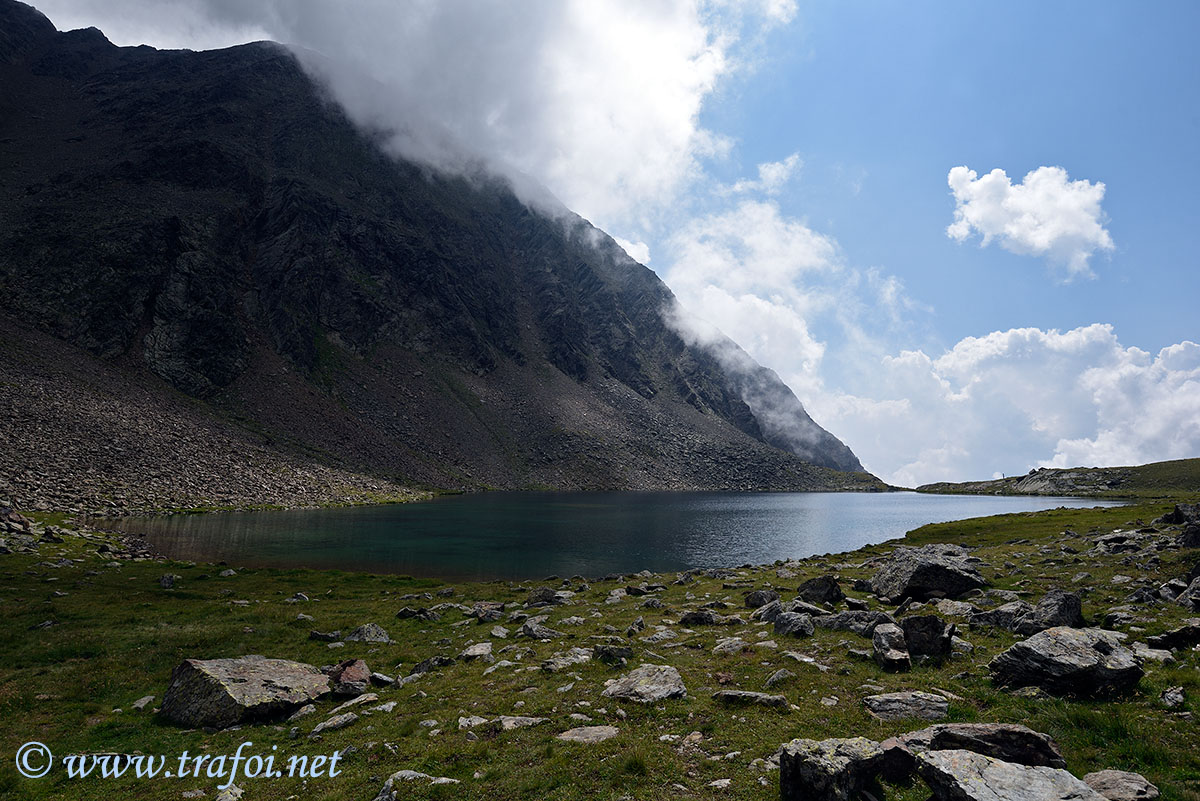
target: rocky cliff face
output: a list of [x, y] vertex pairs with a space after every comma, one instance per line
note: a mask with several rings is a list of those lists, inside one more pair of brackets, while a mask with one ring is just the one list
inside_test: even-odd
[[442, 176], [387, 157], [326, 100], [285, 49], [266, 42], [206, 53], [115, 47], [94, 29], [61, 33], [28, 5], [0, 0], [0, 291], [14, 326], [33, 326], [145, 382], [164, 382], [222, 416], [289, 448], [373, 474], [440, 487], [526, 487], [825, 488], [878, 485], [862, 468], [849, 449], [814, 423], [777, 376], [752, 362], [742, 374], [727, 373], [710, 354], [687, 346], [662, 319], [672, 295], [656, 276], [579, 217], [553, 219], [524, 206], [501, 180]]

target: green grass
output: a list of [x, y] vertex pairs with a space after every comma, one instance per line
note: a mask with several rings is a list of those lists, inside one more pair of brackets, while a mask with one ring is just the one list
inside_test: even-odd
[[[883, 723], [868, 716], [860, 701], [870, 684], [890, 690], [939, 688], [963, 698], [951, 704], [950, 720], [1020, 722], [1056, 737], [1075, 775], [1103, 768], [1137, 770], [1157, 784], [1167, 800], [1200, 800], [1200, 751], [1196, 747], [1197, 725], [1161, 707], [1157, 697], [1167, 686], [1184, 685], [1187, 711], [1200, 715], [1200, 653], [1180, 652], [1176, 666], [1151, 665], [1136, 692], [1113, 701], [1032, 700], [998, 689], [987, 679], [986, 662], [1018, 639], [1005, 631], [962, 631], [975, 647], [973, 655], [892, 675], [847, 655], [847, 648], [869, 648], [869, 641], [846, 632], [822, 631], [804, 640], [786, 640], [759, 626], [698, 628], [667, 646], [632, 641], [636, 662], [668, 662], [681, 670], [690, 697], [649, 707], [602, 698], [604, 681], [623, 672], [594, 662], [560, 674], [504, 668], [484, 676], [485, 664], [460, 662], [399, 689], [379, 690], [380, 701], [398, 701], [394, 713], [373, 715], [313, 742], [306, 735], [336, 703], [321, 701], [318, 714], [299, 721], [300, 738], [289, 737], [292, 724], [262, 724], [221, 732], [186, 731], [130, 704], [146, 694], [161, 698], [171, 671], [182, 659], [262, 654], [321, 665], [356, 656], [387, 675], [407, 674], [413, 664], [436, 654], [455, 655], [473, 640], [529, 650], [528, 654], [496, 653], [529, 668], [559, 650], [590, 645], [606, 623], [622, 631], [638, 615], [651, 627], [709, 600], [724, 599], [740, 607], [741, 591], [713, 578], [676, 586], [663, 576], [665, 610], [641, 609], [637, 598], [604, 604], [616, 582], [593, 581], [575, 604], [550, 610], [549, 624], [573, 636], [546, 644], [514, 637], [496, 639], [454, 610], [436, 624], [393, 617], [400, 606], [481, 600], [522, 602], [536, 582], [449, 584], [433, 579], [327, 571], [247, 569], [223, 579], [215, 565], [146, 561], [112, 563], [83, 538], [43, 545], [39, 555], [0, 555], [0, 648], [0, 796], [33, 799], [178, 799], [185, 790], [202, 789], [213, 799], [218, 780], [66, 780], [59, 771], [37, 782], [16, 775], [12, 754], [27, 740], [43, 741], [56, 752], [231, 753], [247, 739], [263, 751], [311, 756], [354, 747], [335, 779], [239, 781], [249, 801], [374, 798], [386, 777], [402, 767], [462, 780], [452, 786], [405, 785], [405, 799], [602, 799], [637, 798], [764, 799], [778, 797], [778, 773], [749, 767], [789, 739], [864, 736], [877, 740], [922, 726], [919, 721]], [[1185, 570], [1198, 556], [1165, 550], [1152, 559], [1086, 556], [1091, 536], [1161, 515], [1171, 504], [1159, 502], [1119, 508], [1058, 510], [933, 525], [909, 533], [909, 542], [952, 541], [974, 546], [995, 586], [1034, 599], [1053, 585], [1084, 590], [1084, 612], [1093, 621], [1124, 600], [1131, 584], [1111, 584], [1117, 574], [1155, 585]], [[888, 551], [895, 542], [833, 557], [814, 557], [792, 566], [796, 578], [780, 579], [773, 565], [738, 572], [753, 587], [776, 586], [786, 598], [805, 578], [836, 571], [846, 585], [873, 572], [863, 560]], [[797, 676], [778, 688], [797, 708], [790, 711], [721, 708], [710, 697], [720, 687], [756, 690], [781, 666]], [[395, 642], [389, 645], [354, 644], [336, 650], [306, 638], [310, 629], [346, 631], [371, 620], [385, 627]], [[549, 723], [506, 733], [477, 728], [475, 741], [457, 728], [458, 716], [502, 714], [547, 716]], [[617, 738], [591, 746], [556, 741], [555, 734], [576, 725], [572, 711], [620, 729]], [[1130, 636], [1144, 637], [1175, 627], [1187, 616], [1181, 606], [1163, 605]], [[736, 634], [753, 643], [763, 631], [780, 646], [713, 656], [716, 638]], [[919, 783], [889, 789], [889, 800], [926, 798], [928, 791]], [[398, 596], [447, 588], [454, 596], [413, 603]], [[829, 668], [827, 673], [783, 656], [785, 649], [810, 655]], [[172, 591], [157, 585], [163, 572], [182, 576]], [[42, 563], [63, 556], [80, 561], [55, 569]], [[585, 617], [581, 627], [558, 624], [570, 614]], [[439, 721], [440, 735], [419, 724], [425, 718]], [[732, 778], [728, 789], [711, 788], [710, 781]], [[286, 603], [298, 590], [314, 601]]]

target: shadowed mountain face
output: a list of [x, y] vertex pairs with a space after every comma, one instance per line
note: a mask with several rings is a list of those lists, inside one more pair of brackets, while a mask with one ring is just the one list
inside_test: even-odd
[[674, 298], [657, 277], [579, 217], [550, 218], [525, 206], [498, 179], [439, 176], [386, 156], [323, 97], [289, 52], [268, 42], [203, 53], [115, 47], [94, 29], [62, 33], [30, 6], [0, 1], [0, 312], [77, 347], [82, 356], [121, 366], [129, 381], [167, 385], [198, 400], [201, 407], [287, 448], [366, 472], [439, 487], [724, 488], [816, 489], [878, 486], [862, 469], [849, 449], [814, 423], [776, 375], [745, 357], [745, 370], [729, 373], [709, 353], [686, 345], [662, 318]]

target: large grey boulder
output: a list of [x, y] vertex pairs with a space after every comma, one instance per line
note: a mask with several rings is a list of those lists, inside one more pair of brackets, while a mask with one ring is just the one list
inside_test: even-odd
[[1078, 629], [1067, 627], [1055, 627], [1036, 634], [1006, 650], [993, 659], [989, 667], [993, 679], [998, 685], [1018, 687], [1036, 686], [1055, 694], [1087, 696], [1105, 696], [1122, 692], [1135, 686], [1143, 675], [1140, 658], [1123, 646], [1115, 633], [1099, 629]]
[[780, 750], [780, 801], [847, 801], [858, 796], [864, 790], [873, 790], [885, 759], [883, 750], [877, 742], [861, 737], [830, 739], [821, 741], [798, 739], [785, 744]]
[[879, 719], [889, 721], [913, 718], [931, 720], [937, 720], [947, 716], [949, 703], [945, 697], [923, 692], [906, 691], [868, 696], [863, 700], [870, 714]]
[[1082, 611], [1081, 601], [1078, 595], [1057, 589], [1053, 589], [1044, 596], [1033, 609], [1018, 618], [1012, 628], [1017, 634], [1026, 635], [1034, 634], [1053, 627], [1064, 626], [1075, 628], [1083, 627], [1085, 623]]
[[966, 750], [1005, 761], [1022, 765], [1066, 768], [1066, 762], [1052, 737], [1018, 724], [994, 723], [946, 723], [903, 734], [882, 743], [885, 751], [892, 747], [901, 747], [913, 755], [927, 751]]
[[652, 703], [671, 698], [680, 698], [686, 696], [686, 688], [677, 669], [667, 665], [643, 664], [610, 685], [602, 692], [602, 696], [644, 703]]
[[167, 719], [185, 726], [222, 729], [241, 723], [285, 718], [300, 707], [327, 694], [330, 689], [329, 680], [317, 667], [293, 661], [252, 656], [238, 658], [207, 660], [187, 659], [173, 670], [161, 707], [161, 714]]
[[561, 605], [565, 603], [574, 596], [573, 592], [542, 586], [536, 588], [530, 592], [525, 605], [528, 607], [551, 606]]
[[760, 589], [751, 592], [746, 595], [745, 604], [747, 608], [756, 609], [760, 608], [779, 599], [778, 593], [774, 590]]
[[922, 600], [937, 597], [957, 598], [971, 590], [987, 586], [987, 581], [969, 561], [967, 551], [959, 545], [933, 544], [917, 548], [898, 546], [871, 580], [872, 591], [882, 599], [897, 601], [907, 598]]
[[1171, 649], [1191, 647], [1200, 643], [1200, 618], [1190, 618], [1185, 620], [1183, 625], [1165, 633], [1147, 638], [1147, 642], [1150, 647], [1157, 649]]
[[955, 749], [928, 752], [917, 754], [917, 771], [931, 789], [936, 801], [1106, 801], [1104, 797], [1064, 769], [1043, 766], [1033, 767], [1003, 761], [967, 750]]
[[911, 660], [903, 630], [895, 624], [886, 623], [876, 626], [873, 633], [873, 653], [876, 663], [887, 672], [905, 672], [911, 668]]
[[909, 654], [914, 658], [926, 660], [938, 660], [949, 656], [952, 652], [953, 640], [957, 630], [956, 626], [945, 621], [935, 615], [923, 615], [903, 618], [899, 624], [903, 632]]
[[783, 612], [774, 619], [774, 632], [782, 636], [805, 637], [811, 636], [815, 631], [813, 618], [807, 614], [792, 612]]
[[1010, 631], [1014, 630], [1018, 621], [1034, 611], [1034, 606], [1023, 600], [1014, 600], [990, 610], [973, 612], [968, 619], [968, 624], [973, 629], [989, 627], [1004, 629]]
[[1159, 789], [1140, 774], [1116, 770], [1104, 770], [1087, 774], [1083, 778], [1083, 782], [1110, 801], [1152, 801], [1160, 796]]
[[825, 575], [807, 581], [800, 585], [797, 591], [797, 597], [802, 600], [813, 604], [828, 603], [835, 603], [846, 597], [838, 582], [833, 576]]

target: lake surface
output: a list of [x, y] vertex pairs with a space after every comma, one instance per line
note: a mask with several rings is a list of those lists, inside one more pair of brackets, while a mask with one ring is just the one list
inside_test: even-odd
[[942, 495], [907, 493], [753, 493], [707, 492], [496, 493], [441, 497], [427, 502], [354, 508], [204, 514], [156, 518], [124, 518], [112, 525], [144, 536], [166, 555], [183, 560], [222, 561], [244, 566], [329, 568], [456, 579], [535, 579], [551, 575], [596, 577], [607, 574], [770, 563], [778, 560], [851, 550], [897, 537], [926, 523], [1058, 507], [1113, 506], [1119, 503], [1092, 499]]

